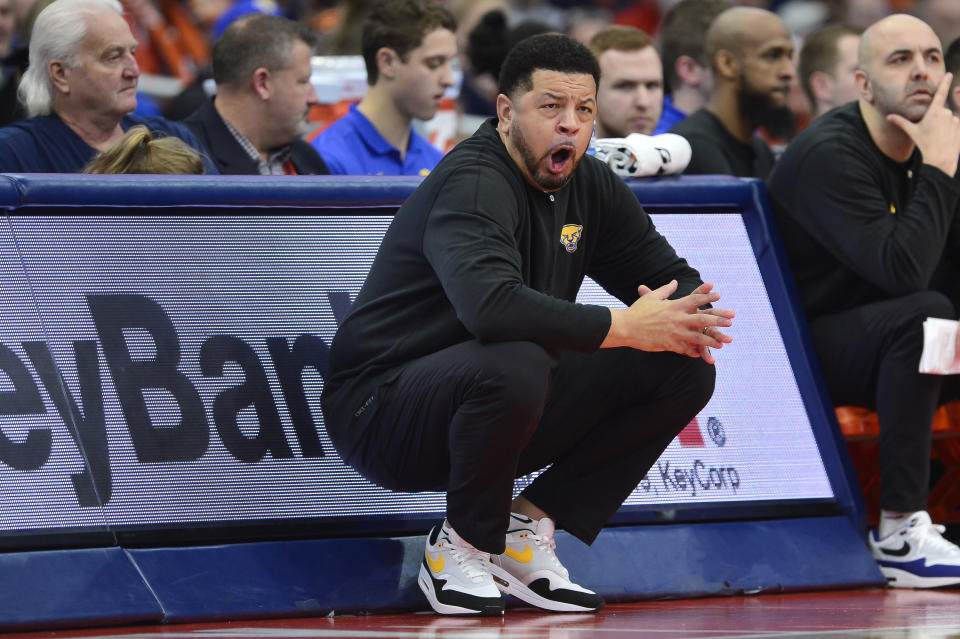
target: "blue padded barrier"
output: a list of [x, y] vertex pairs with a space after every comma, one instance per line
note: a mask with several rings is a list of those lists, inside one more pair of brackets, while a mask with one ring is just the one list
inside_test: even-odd
[[619, 601], [765, 593], [872, 585], [884, 582], [874, 561], [848, 519], [841, 516], [745, 522], [718, 522], [693, 525], [630, 526], [605, 529], [589, 549], [570, 537], [558, 537], [558, 545], [579, 546], [582, 552], [563, 551], [564, 564], [583, 583], [589, 583], [609, 601]]
[[[260, 176], [215, 176], [81, 175], [7, 174], [20, 194], [13, 204], [25, 207], [45, 206], [90, 207], [171, 207], [189, 205], [220, 207], [252, 206], [323, 207], [328, 208], [351, 207], [370, 207], [397, 208], [420, 182], [422, 178], [373, 176], [279, 176], [268, 178]], [[8, 194], [0, 197], [0, 206], [11, 206]]]
[[144, 622], [158, 623], [164, 619], [163, 610], [134, 564], [122, 548], [104, 548], [40, 551], [0, 554], [0, 629], [7, 631], [46, 628], [109, 625], [123, 625]]
[[[764, 521], [612, 527], [604, 530], [590, 548], [563, 531], [557, 533], [558, 550], [571, 573], [613, 602], [856, 587], [883, 583], [883, 578], [848, 520], [844, 516]], [[374, 539], [337, 539], [243, 544], [211, 547], [136, 549], [129, 552], [162, 603], [169, 622], [427, 609], [416, 582], [423, 554], [424, 536]]]
[[21, 197], [19, 189], [19, 183], [11, 176], [0, 174], [0, 207], [9, 208], [13, 208], [17, 206], [21, 203]]
[[323, 615], [333, 612], [408, 610], [423, 606], [415, 584], [424, 537], [331, 539], [305, 541], [268, 542], [187, 548], [130, 549], [130, 553], [163, 605], [167, 621], [186, 621], [305, 615]]
[[[629, 185], [651, 212], [751, 210], [744, 223], [777, 316], [791, 360], [837, 502], [832, 512], [816, 518], [798, 512], [761, 521], [752, 520], [749, 504], [723, 518], [742, 520], [711, 522], [709, 508], [683, 522], [608, 527], [590, 549], [561, 531], [558, 536], [562, 557], [579, 580], [594, 587], [611, 601], [699, 596], [883, 584], [883, 579], [861, 540], [862, 505], [845, 448], [826, 398], [761, 182], [709, 176], [637, 180]], [[13, 593], [0, 588], [0, 630], [159, 621], [209, 620], [391, 610], [418, 610], [425, 606], [415, 582], [423, 547], [423, 536], [372, 537], [241, 543], [211, 546], [84, 549], [0, 554], [0, 585], [22, 582], [25, 569], [32, 577]], [[391, 213], [417, 186], [421, 178], [205, 176], [98, 176], [6, 174], [0, 182], [0, 203], [12, 216], [131, 214], [161, 215], [212, 208], [219, 215], [271, 214], [276, 210], [303, 209], [303, 214]]]

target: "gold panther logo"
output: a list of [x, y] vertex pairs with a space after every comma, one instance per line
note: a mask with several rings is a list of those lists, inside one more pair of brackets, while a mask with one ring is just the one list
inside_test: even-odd
[[562, 227], [561, 236], [561, 242], [568, 253], [574, 253], [577, 249], [578, 243], [582, 234], [582, 225], [567, 224]]

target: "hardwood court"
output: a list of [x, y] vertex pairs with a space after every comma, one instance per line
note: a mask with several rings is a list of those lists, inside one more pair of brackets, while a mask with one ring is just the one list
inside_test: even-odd
[[51, 639], [115, 637], [130, 639], [245, 639], [370, 638], [570, 639], [642, 637], [727, 639], [736, 637], [747, 639], [791, 637], [949, 638], [960, 638], [960, 590], [896, 590], [874, 589], [809, 593], [765, 595], [609, 605], [598, 614], [547, 614], [524, 608], [509, 608], [503, 618], [445, 617], [427, 613], [240, 621], [222, 623], [94, 629], [11, 634], [7, 638]]

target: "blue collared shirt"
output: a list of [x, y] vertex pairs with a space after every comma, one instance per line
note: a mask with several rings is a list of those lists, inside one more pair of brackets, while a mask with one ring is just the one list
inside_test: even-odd
[[664, 97], [661, 117], [653, 133], [655, 135], [669, 132], [672, 127], [685, 119], [688, 115], [674, 106], [670, 95]]
[[432, 145], [424, 138], [411, 129], [406, 156], [401, 159], [400, 152], [382, 137], [373, 125], [354, 104], [347, 114], [332, 124], [311, 142], [334, 175], [427, 175], [443, 156], [442, 152]]

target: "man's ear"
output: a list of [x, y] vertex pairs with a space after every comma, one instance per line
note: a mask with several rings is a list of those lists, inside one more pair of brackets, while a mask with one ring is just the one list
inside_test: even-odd
[[511, 123], [515, 113], [514, 105], [507, 95], [501, 93], [497, 95], [496, 108], [499, 123], [498, 128], [504, 135], [508, 135]]
[[869, 78], [866, 72], [861, 69], [857, 69], [855, 72], [855, 83], [862, 98], [866, 100], [868, 104], [874, 104], [875, 97], [872, 88]]
[[682, 55], [675, 60], [674, 69], [677, 77], [681, 79], [684, 84], [691, 86], [698, 86], [702, 81], [705, 69], [690, 56]]
[[388, 47], [381, 47], [376, 54], [376, 59], [379, 76], [392, 80], [396, 75], [397, 71], [397, 67], [400, 62], [400, 58], [394, 50]]
[[714, 54], [714, 67], [719, 76], [728, 80], [735, 80], [739, 77], [741, 64], [739, 58], [732, 51], [721, 49]]
[[960, 83], [956, 83], [951, 86], [949, 94], [953, 106], [952, 110], [956, 116], [956, 114], [960, 113]]
[[269, 99], [272, 90], [271, 83], [271, 75], [269, 70], [263, 67], [256, 68], [252, 75], [252, 87], [255, 93], [263, 100]]
[[831, 90], [833, 82], [833, 78], [827, 73], [822, 71], [814, 71], [809, 76], [808, 81], [811, 91], [816, 98], [817, 102], [823, 104], [833, 104]]
[[66, 94], [70, 94], [70, 87], [67, 75], [68, 70], [65, 64], [59, 60], [52, 60], [48, 66], [48, 76], [54, 88], [61, 93]]

